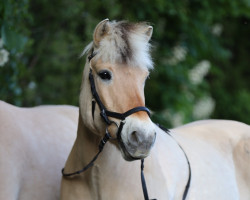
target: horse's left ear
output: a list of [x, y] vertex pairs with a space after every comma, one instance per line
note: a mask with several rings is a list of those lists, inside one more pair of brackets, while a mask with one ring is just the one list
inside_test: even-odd
[[146, 29], [145, 34], [147, 38], [147, 42], [148, 41], [151, 39], [153, 31], [153, 27], [152, 26], [148, 26]]
[[98, 47], [100, 42], [105, 36], [109, 31], [110, 27], [109, 23], [109, 19], [106, 19], [102, 21], [96, 26], [94, 33], [93, 38], [95, 46], [97, 46]]

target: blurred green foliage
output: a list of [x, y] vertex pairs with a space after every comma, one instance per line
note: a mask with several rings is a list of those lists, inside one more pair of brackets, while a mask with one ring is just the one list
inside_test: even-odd
[[175, 126], [195, 120], [207, 118], [221, 118], [238, 120], [250, 124], [250, 84], [249, 80], [250, 70], [249, 63], [250, 43], [249, 39], [250, 27], [250, 0], [231, 1], [221, 0], [200, 1], [196, 0], [182, 0], [178, 1], [166, 0], [141, 0], [135, 1], [119, 0], [73, 0], [69, 1], [65, 0], [32, 0], [3, 0], [0, 4], [0, 22], [2, 46], [0, 48], [9, 52], [8, 62], [0, 66], [0, 99], [19, 106], [32, 106], [42, 104], [69, 104], [78, 105], [78, 98], [83, 67], [85, 59], [78, 58], [84, 47], [91, 41], [94, 28], [99, 21], [106, 18], [118, 20], [141, 21], [151, 22], [154, 29], [152, 41], [153, 48], [152, 53], [155, 64], [155, 70], [151, 72], [151, 76], [147, 83], [145, 91], [146, 95], [146, 104], [154, 111], [153, 120], [168, 126]]

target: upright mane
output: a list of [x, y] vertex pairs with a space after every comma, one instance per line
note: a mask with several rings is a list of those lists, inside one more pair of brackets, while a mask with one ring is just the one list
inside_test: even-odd
[[108, 26], [109, 26], [107, 30], [103, 31], [102, 37], [97, 46], [94, 41], [93, 41], [85, 48], [82, 55], [86, 53], [89, 55], [94, 53], [96, 59], [100, 59], [104, 62], [115, 63], [119, 63], [126, 64], [130, 66], [143, 67], [141, 68], [153, 69], [153, 62], [151, 58], [150, 51], [151, 44], [148, 42], [151, 36], [152, 27], [145, 23], [131, 23], [124, 21], [117, 22], [115, 21], [108, 21]]

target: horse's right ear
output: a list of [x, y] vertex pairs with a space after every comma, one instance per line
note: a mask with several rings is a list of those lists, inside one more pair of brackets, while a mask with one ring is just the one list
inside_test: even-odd
[[151, 39], [153, 31], [153, 27], [152, 26], [148, 26], [145, 32], [145, 33], [147, 37], [148, 42], [150, 39]]
[[93, 37], [94, 43], [94, 45], [98, 47], [100, 42], [102, 39], [108, 32], [110, 28], [109, 23], [109, 19], [106, 19], [102, 21], [96, 26]]

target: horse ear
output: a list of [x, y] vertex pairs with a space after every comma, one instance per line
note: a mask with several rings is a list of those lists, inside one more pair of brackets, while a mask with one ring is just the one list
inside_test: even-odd
[[102, 21], [96, 26], [93, 37], [95, 46], [99, 46], [99, 44], [103, 37], [105, 37], [105, 36], [108, 32], [110, 28], [109, 23], [109, 19], [106, 19]]
[[153, 31], [153, 27], [152, 26], [148, 26], [146, 29], [145, 34], [147, 38], [147, 42], [148, 41], [151, 39]]

